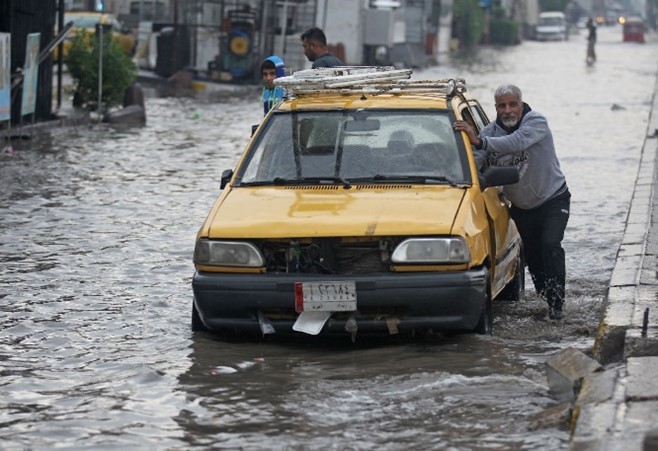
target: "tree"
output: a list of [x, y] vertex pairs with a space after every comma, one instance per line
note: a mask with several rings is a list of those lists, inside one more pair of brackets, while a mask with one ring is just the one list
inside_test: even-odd
[[[83, 30], [74, 37], [66, 59], [66, 63], [75, 85], [75, 90], [77, 99], [81, 105], [93, 109], [98, 109], [99, 57], [101, 47], [99, 38], [94, 34]], [[102, 110], [106, 111], [112, 107], [122, 104], [125, 91], [135, 81], [137, 69], [131, 59], [123, 50], [117, 41], [111, 39], [111, 32], [107, 32], [103, 39], [102, 54], [102, 85], [101, 96]]]

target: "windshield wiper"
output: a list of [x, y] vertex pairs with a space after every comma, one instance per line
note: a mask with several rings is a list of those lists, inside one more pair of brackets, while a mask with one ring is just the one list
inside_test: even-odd
[[344, 189], [349, 189], [353, 186], [347, 180], [341, 177], [330, 176], [322, 177], [299, 177], [290, 179], [286, 178], [277, 177], [273, 179], [273, 183], [276, 185], [297, 184], [304, 183], [308, 184], [312, 183], [325, 184], [334, 184], [338, 183], [342, 184]]
[[387, 175], [377, 174], [372, 176], [372, 180], [377, 181], [397, 181], [414, 182], [425, 183], [432, 182], [447, 183], [453, 186], [457, 186], [456, 182], [449, 178], [444, 176], [436, 176], [414, 175]]

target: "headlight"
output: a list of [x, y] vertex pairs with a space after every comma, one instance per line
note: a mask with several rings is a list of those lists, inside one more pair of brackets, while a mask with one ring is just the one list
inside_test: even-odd
[[194, 263], [198, 265], [231, 266], [254, 267], [262, 267], [264, 264], [263, 259], [258, 249], [252, 244], [244, 242], [220, 241], [203, 240], [198, 240], [195, 248], [194, 257]]
[[466, 263], [470, 261], [470, 253], [466, 243], [461, 237], [451, 237], [449, 238], [414, 238], [405, 240], [396, 247], [391, 258], [393, 263], [418, 263], [449, 264]]

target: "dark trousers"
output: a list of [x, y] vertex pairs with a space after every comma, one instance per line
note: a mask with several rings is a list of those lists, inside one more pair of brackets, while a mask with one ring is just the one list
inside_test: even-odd
[[516, 224], [523, 242], [526, 263], [537, 293], [548, 302], [549, 306], [561, 308], [565, 298], [565, 281], [566, 277], [565, 258], [565, 252], [561, 245], [569, 217], [570, 199], [571, 195], [568, 190], [534, 209], [526, 210], [511, 206], [510, 213]]

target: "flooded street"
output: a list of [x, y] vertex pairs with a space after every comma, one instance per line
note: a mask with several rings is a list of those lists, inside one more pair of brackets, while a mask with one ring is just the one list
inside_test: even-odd
[[234, 166], [262, 113], [257, 86], [250, 97], [226, 97], [222, 102], [148, 98], [146, 128], [119, 132], [100, 126], [53, 129], [37, 139], [14, 142], [15, 155], [0, 155], [0, 449], [71, 449], [341, 449], [552, 450], [569, 448], [566, 426], [539, 422], [542, 412], [559, 404], [548, 392], [544, 369], [545, 358], [568, 346], [589, 352], [624, 227], [645, 136], [658, 65], [658, 39], [650, 34], [646, 44], [622, 43], [620, 27], [603, 27], [598, 29], [597, 63], [585, 66], [585, 31], [566, 42], [528, 42], [507, 49], [481, 49], [476, 56], [449, 61], [414, 74], [419, 79], [464, 77], [493, 119], [493, 90], [505, 81], [519, 85], [531, 107], [547, 116], [572, 195], [571, 214], [564, 242], [567, 258], [567, 299], [563, 323], [549, 321], [527, 275], [525, 303], [494, 305], [494, 335], [435, 337], [410, 341], [357, 342], [319, 343], [301, 335], [298, 342], [221, 340], [211, 335], [190, 332], [194, 237], [219, 191], [220, 171]]

